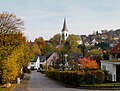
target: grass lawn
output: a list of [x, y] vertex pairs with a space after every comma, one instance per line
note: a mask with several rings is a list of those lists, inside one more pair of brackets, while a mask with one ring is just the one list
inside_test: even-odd
[[3, 85], [0, 85], [0, 91], [10, 91], [18, 84], [12, 84], [11, 87], [7, 88], [3, 88]]

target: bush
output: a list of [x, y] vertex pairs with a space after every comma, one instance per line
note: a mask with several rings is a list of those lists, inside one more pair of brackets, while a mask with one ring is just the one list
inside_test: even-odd
[[3, 91], [1, 87], [0, 90], [1, 91]]
[[104, 69], [105, 77], [104, 81], [105, 83], [112, 82], [112, 75], [108, 72], [110, 71], [105, 70]]
[[103, 71], [102, 70], [98, 70], [94, 72], [95, 76], [95, 80], [96, 84], [100, 84], [104, 82], [105, 75]]
[[23, 72], [26, 73], [30, 74], [31, 73], [30, 69], [26, 68], [28, 67], [23, 67]]
[[100, 84], [104, 82], [104, 72], [100, 70], [95, 70], [97, 71], [91, 71], [83, 72], [69, 71], [46, 71], [46, 76], [62, 82], [66, 84], [68, 84], [74, 86], [79, 86], [81, 84]]
[[[15, 56], [14, 55], [12, 55], [9, 57], [9, 60], [3, 60], [3, 61], [1, 61], [1, 65], [4, 65], [1, 67], [1, 71], [0, 74], [1, 75], [0, 78], [2, 83], [13, 82], [16, 78], [18, 74], [18, 66], [16, 62], [16, 59], [14, 59], [14, 57], [18, 58], [16, 57], [16, 55]], [[14, 56], [14, 57], [13, 57]]]

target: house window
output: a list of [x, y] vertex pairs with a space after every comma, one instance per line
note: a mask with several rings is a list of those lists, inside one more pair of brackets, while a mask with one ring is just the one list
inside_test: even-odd
[[120, 60], [120, 54], [117, 54], [116, 58], [119, 60]]
[[57, 57], [53, 56], [53, 60], [56, 60], [56, 58]]
[[34, 65], [34, 63], [31, 63], [31, 65]]
[[106, 66], [104, 65], [102, 65], [102, 70], [106, 70]]
[[54, 61], [53, 60], [52, 65], [54, 65]]
[[66, 32], [66, 36], [67, 38], [67, 34]]
[[112, 54], [112, 58], [115, 59], [116, 58], [115, 55], [116, 54]]

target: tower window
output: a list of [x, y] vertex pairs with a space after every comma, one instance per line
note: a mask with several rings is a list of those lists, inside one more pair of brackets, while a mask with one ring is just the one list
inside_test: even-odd
[[62, 37], [64, 40], [64, 33], [62, 33]]

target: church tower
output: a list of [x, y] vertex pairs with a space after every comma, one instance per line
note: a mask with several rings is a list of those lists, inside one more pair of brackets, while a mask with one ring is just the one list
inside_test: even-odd
[[64, 17], [64, 22], [62, 32], [62, 40], [66, 40], [66, 39], [68, 36], [68, 30], [66, 24], [66, 19]]

